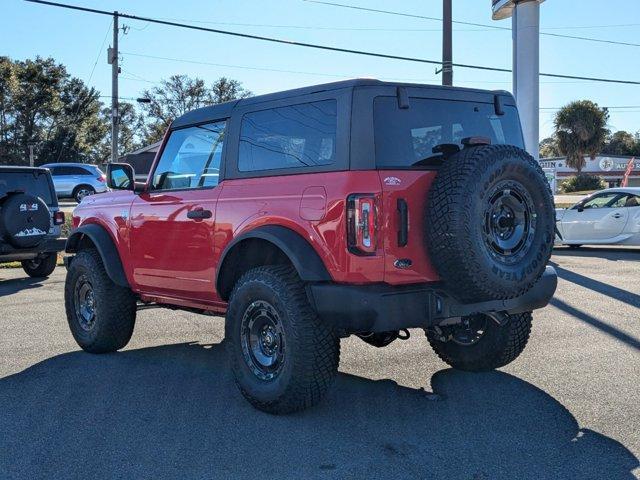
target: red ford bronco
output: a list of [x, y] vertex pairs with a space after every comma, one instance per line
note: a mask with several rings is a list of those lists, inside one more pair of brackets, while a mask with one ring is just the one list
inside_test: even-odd
[[226, 341], [235, 379], [243, 395], [258, 409], [277, 414], [305, 409], [322, 399], [338, 369], [340, 338], [354, 334], [378, 348], [409, 335], [407, 328], [421, 328], [434, 351], [452, 367], [475, 372], [506, 366], [522, 352], [531, 331], [532, 311], [546, 305], [554, 293], [558, 277], [547, 265], [554, 239], [554, 208], [550, 189], [537, 162], [525, 151], [515, 100], [506, 92], [353, 80], [265, 95], [194, 110], [175, 120], [166, 134], [146, 184], [137, 184], [131, 165], [111, 164], [107, 174], [112, 193], [87, 198], [74, 210], [74, 231], [68, 240], [65, 303], [70, 330], [80, 346], [89, 353], [113, 352], [126, 346], [133, 332], [138, 307], [159, 306], [225, 316]]

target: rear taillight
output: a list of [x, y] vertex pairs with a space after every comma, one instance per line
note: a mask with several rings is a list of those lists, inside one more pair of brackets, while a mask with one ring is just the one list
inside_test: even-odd
[[347, 238], [349, 250], [353, 253], [360, 255], [371, 255], [375, 254], [377, 243], [377, 213], [376, 200], [374, 194], [352, 194], [347, 199]]
[[98, 181], [102, 183], [105, 183], [106, 181], [106, 177], [104, 174], [98, 177], [97, 178]]
[[58, 212], [55, 212], [53, 217], [55, 226], [56, 225], [61, 225], [65, 223], [65, 213], [61, 211], [56, 211]]

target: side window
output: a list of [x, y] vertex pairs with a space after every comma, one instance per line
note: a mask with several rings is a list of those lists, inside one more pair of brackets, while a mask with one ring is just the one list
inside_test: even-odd
[[321, 166], [335, 164], [336, 155], [337, 105], [336, 99], [315, 102], [269, 109], [245, 114], [242, 119], [240, 136], [238, 169], [243, 172]]
[[60, 172], [59, 167], [47, 167], [50, 171], [52, 176], [59, 176], [60, 174]]
[[632, 195], [625, 194], [621, 194], [610, 206], [610, 208], [620, 208], [625, 207], [627, 201], [631, 196]]
[[217, 186], [219, 179], [219, 173], [226, 121], [222, 121], [176, 130], [171, 133], [154, 174], [152, 184], [152, 190], [170, 190], [209, 187]]
[[582, 208], [586, 209], [605, 208], [610, 208], [613, 203], [617, 200], [620, 194], [618, 193], [603, 193], [605, 194], [600, 194], [593, 197], [582, 204]]
[[72, 168], [70, 167], [64, 166], [60, 166], [62, 167], [57, 167], [57, 174], [55, 175], [62, 176], [68, 175], [72, 175], [74, 174]]
[[640, 196], [631, 194], [626, 194], [626, 195], [622, 197], [620, 201], [616, 203], [620, 203], [619, 207], [639, 207], [640, 205]]
[[92, 173], [89, 169], [81, 167], [72, 167], [74, 171], [74, 175], [90, 176], [94, 175]]

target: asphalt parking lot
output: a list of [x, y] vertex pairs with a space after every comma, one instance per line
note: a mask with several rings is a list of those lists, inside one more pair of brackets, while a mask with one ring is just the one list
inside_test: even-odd
[[123, 352], [99, 356], [80, 352], [67, 329], [63, 303], [64, 270], [60, 268], [46, 282], [26, 278], [20, 269], [0, 269], [0, 479], [72, 478], [187, 478], [424, 478], [481, 480], [498, 479], [623, 479], [640, 477], [640, 249], [586, 248], [578, 252], [560, 248], [552, 258], [562, 279], [553, 304], [535, 314], [533, 335], [523, 355], [512, 364], [494, 373], [471, 374], [452, 371], [431, 352], [420, 330], [413, 330], [411, 339], [379, 350], [353, 337], [342, 342], [341, 372], [328, 398], [314, 410], [277, 418], [254, 410], [239, 395], [227, 370], [222, 319], [160, 309], [140, 311], [133, 339]]

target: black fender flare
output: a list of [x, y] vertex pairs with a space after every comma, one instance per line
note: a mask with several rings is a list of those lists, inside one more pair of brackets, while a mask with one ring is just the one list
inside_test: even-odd
[[227, 245], [221, 255], [216, 274], [216, 290], [221, 293], [224, 287], [221, 283], [223, 279], [221, 274], [225, 268], [225, 262], [234, 248], [244, 240], [257, 239], [268, 241], [277, 247], [288, 257], [301, 279], [306, 282], [320, 282], [331, 281], [332, 279], [323, 261], [308, 241], [296, 232], [286, 227], [274, 225], [268, 225], [255, 228], [236, 237]]
[[118, 251], [112, 238], [108, 232], [102, 227], [96, 224], [89, 224], [80, 227], [73, 232], [67, 240], [65, 247], [65, 252], [70, 253], [77, 253], [79, 245], [84, 236], [88, 237], [95, 246], [102, 259], [106, 271], [111, 280], [119, 286], [130, 288]]

